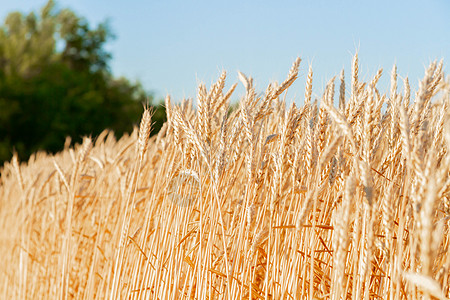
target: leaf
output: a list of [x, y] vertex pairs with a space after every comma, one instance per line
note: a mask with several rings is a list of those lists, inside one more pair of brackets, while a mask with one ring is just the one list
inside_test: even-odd
[[189, 256], [186, 256], [184, 259], [185, 262], [189, 264], [189, 266], [193, 269], [195, 269], [195, 266], [193, 262]]
[[417, 273], [407, 272], [405, 273], [404, 274], [404, 278], [414, 285], [421, 289], [422, 291], [430, 294], [430, 295], [439, 299], [449, 299], [447, 298], [446, 298], [439, 283], [431, 277]]

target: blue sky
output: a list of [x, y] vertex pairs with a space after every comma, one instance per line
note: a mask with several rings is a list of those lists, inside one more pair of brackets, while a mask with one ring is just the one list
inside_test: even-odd
[[[86, 18], [94, 25], [108, 18], [116, 39], [107, 45], [113, 56], [111, 64], [113, 74], [141, 81], [146, 89], [153, 92], [158, 99], [170, 93], [176, 101], [186, 96], [195, 98], [197, 83], [201, 81], [209, 85], [225, 70], [229, 73], [227, 87], [237, 81], [238, 70], [254, 78], [258, 90], [263, 92], [269, 82], [284, 79], [292, 63], [298, 55], [302, 58], [300, 77], [297, 83], [291, 87], [287, 98], [296, 98], [296, 102], [302, 103], [304, 83], [309, 63], [314, 67], [314, 93], [319, 97], [327, 81], [344, 67], [348, 79], [352, 56], [358, 50], [360, 58], [361, 76], [368, 80], [381, 67], [385, 72], [380, 87], [387, 86], [392, 65], [396, 63], [401, 77], [409, 76], [412, 86], [417, 87], [418, 80], [423, 77], [424, 69], [432, 60], [444, 58], [446, 67], [450, 56], [450, 1], [445, 0], [415, 1], [384, 1], [263, 1], [230, 1], [118, 0], [101, 1], [89, 0], [58, 0], [57, 5], [61, 8], [68, 7]], [[27, 12], [38, 9], [45, 4], [47, 0], [0, 0], [0, 16], [2, 20], [12, 10]], [[239, 88], [236, 97], [244, 91]]]

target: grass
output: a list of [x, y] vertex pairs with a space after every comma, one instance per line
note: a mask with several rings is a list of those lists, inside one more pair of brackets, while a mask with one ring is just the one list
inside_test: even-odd
[[209, 90], [203, 85], [199, 85], [196, 110], [188, 99], [175, 106], [166, 98], [168, 121], [157, 135], [150, 138], [151, 113], [145, 108], [140, 128], [116, 141], [112, 133], [105, 131], [93, 141], [89, 137], [81, 144], [53, 156], [38, 152], [26, 163], [19, 163], [16, 157], [0, 171], [0, 299], [340, 299], [447, 299], [450, 295], [450, 254], [449, 250], [450, 190], [450, 83], [444, 76], [442, 63], [432, 63], [427, 69], [418, 91], [412, 96], [407, 78], [399, 84], [396, 67], [392, 69], [390, 90], [383, 94], [376, 87], [381, 70], [369, 82], [363, 82], [358, 73], [358, 55], [352, 62], [351, 82], [346, 84], [343, 72], [329, 82], [320, 101], [311, 101], [313, 73], [309, 68], [303, 106], [285, 105], [286, 89], [297, 79], [300, 59], [295, 61], [284, 83], [272, 83], [260, 97], [255, 90], [252, 78], [240, 73], [239, 78], [246, 90], [237, 109], [229, 114], [229, 100], [236, 86], [224, 92], [225, 72]]

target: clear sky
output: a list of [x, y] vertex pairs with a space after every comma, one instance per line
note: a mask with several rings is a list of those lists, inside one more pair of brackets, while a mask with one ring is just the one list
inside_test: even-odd
[[[400, 77], [409, 76], [412, 87], [417, 87], [418, 80], [423, 77], [424, 69], [432, 60], [444, 58], [447, 71], [450, 57], [450, 0], [403, 0], [351, 1], [347, 0], [323, 1], [264, 1], [229, 0], [225, 1], [125, 0], [60, 0], [56, 2], [60, 8], [69, 7], [95, 24], [108, 18], [116, 39], [107, 45], [113, 56], [111, 66], [114, 74], [142, 82], [146, 90], [153, 91], [158, 98], [170, 93], [176, 101], [186, 96], [195, 98], [197, 83], [201, 81], [209, 86], [225, 69], [229, 74], [227, 86], [237, 81], [238, 70], [254, 78], [258, 90], [263, 92], [270, 81], [283, 81], [295, 57], [300, 56], [302, 60], [299, 82], [290, 89], [288, 97], [296, 97], [296, 102], [302, 102], [303, 89], [309, 63], [313, 65], [315, 92], [320, 95], [327, 81], [344, 67], [349, 79], [352, 55], [358, 50], [361, 64], [361, 75], [366, 79], [371, 78], [381, 66], [385, 70], [380, 85], [387, 85], [392, 64], [397, 63]], [[43, 6], [47, 0], [0, 0], [0, 16], [2, 20], [13, 9], [28, 13]], [[237, 93], [242, 93], [242, 87]]]

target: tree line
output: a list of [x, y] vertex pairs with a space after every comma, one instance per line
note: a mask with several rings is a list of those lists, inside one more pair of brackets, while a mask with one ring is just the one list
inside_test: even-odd
[[118, 137], [131, 130], [138, 122], [145, 103], [153, 107], [153, 133], [157, 132], [165, 120], [164, 106], [155, 104], [152, 94], [145, 91], [140, 82], [132, 82], [126, 78], [114, 78], [109, 66], [111, 54], [105, 50], [105, 44], [114, 37], [108, 23], [104, 21], [93, 29], [86, 19], [78, 15], [69, 9], [58, 9], [53, 0], [49, 0], [38, 13], [32, 12], [26, 15], [20, 12], [10, 12], [0, 27], [0, 164], [11, 158], [13, 152], [17, 152], [21, 160], [25, 160], [34, 152], [41, 150], [56, 152], [63, 148], [66, 137], [70, 136], [74, 142], [79, 142], [84, 135], [96, 135], [106, 128], [113, 130]]

